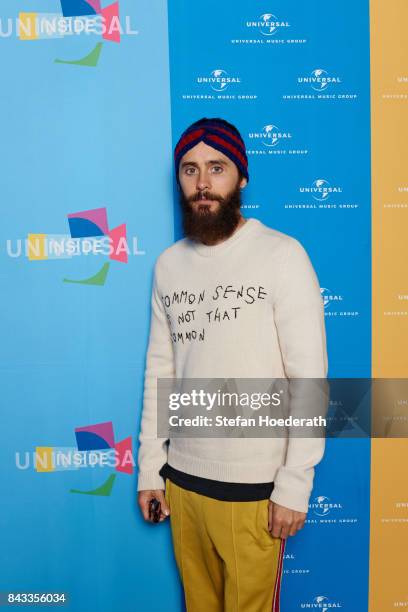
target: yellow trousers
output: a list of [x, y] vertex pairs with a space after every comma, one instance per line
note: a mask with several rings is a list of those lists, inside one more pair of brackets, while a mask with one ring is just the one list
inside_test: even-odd
[[239, 502], [221, 501], [182, 488], [166, 478], [165, 498], [170, 508], [170, 522], [175, 558], [184, 590], [187, 612], [276, 612], [280, 610], [279, 598], [285, 540], [272, 537], [268, 530], [268, 500]]

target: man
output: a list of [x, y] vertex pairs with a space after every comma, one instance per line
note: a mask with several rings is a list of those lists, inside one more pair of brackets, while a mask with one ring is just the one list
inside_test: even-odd
[[245, 145], [237, 128], [225, 120], [203, 118], [190, 126], [180, 137], [174, 156], [185, 237], [164, 251], [156, 260], [151, 304], [152, 316], [145, 375], [144, 403], [140, 436], [138, 502], [145, 519], [149, 521], [149, 502], [155, 498], [161, 503], [160, 523], [169, 515], [176, 560], [184, 588], [187, 612], [264, 612], [279, 609], [279, 595], [284, 547], [287, 537], [296, 534], [304, 525], [316, 465], [324, 454], [324, 439], [233, 439], [190, 437], [162, 439], [157, 436], [157, 378], [326, 378], [327, 360], [323, 304], [318, 280], [306, 251], [298, 240], [265, 225], [255, 218], [244, 218], [241, 213], [241, 192], [249, 180]]

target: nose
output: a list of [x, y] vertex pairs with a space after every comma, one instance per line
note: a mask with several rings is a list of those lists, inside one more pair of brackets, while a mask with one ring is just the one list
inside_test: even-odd
[[202, 191], [206, 189], [210, 189], [211, 188], [211, 184], [210, 180], [209, 175], [206, 169], [201, 169], [198, 174], [197, 179], [196, 187], [198, 191]]

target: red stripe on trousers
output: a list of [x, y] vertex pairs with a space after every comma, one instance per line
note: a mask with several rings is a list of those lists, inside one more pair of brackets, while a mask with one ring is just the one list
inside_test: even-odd
[[286, 539], [281, 538], [281, 542], [278, 563], [278, 568], [276, 577], [274, 590], [272, 604], [272, 612], [279, 612], [280, 608], [280, 594], [281, 580], [283, 564], [283, 556], [285, 547]]

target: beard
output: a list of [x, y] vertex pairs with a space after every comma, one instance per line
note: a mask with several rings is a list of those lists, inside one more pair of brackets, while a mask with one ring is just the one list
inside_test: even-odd
[[220, 241], [229, 237], [233, 233], [237, 226], [241, 217], [240, 210], [242, 202], [241, 199], [241, 191], [238, 180], [236, 185], [233, 190], [224, 197], [209, 191], [205, 191], [206, 197], [208, 201], [217, 200], [219, 205], [216, 211], [211, 211], [206, 204], [199, 205], [196, 211], [190, 204], [200, 199], [202, 192], [198, 192], [193, 196], [186, 198], [180, 185], [180, 201], [183, 217], [183, 230], [185, 235], [191, 239], [209, 245], [213, 245]]

